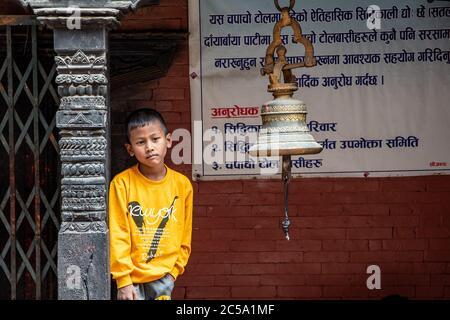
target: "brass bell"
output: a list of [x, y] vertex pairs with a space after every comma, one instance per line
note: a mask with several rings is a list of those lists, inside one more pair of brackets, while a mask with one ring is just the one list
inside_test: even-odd
[[[295, 4], [295, 0], [290, 0], [290, 7], [279, 8], [278, 0], [274, 0], [276, 8], [281, 12], [281, 18], [274, 27], [273, 40], [266, 51], [265, 64], [261, 71], [262, 75], [269, 75], [269, 81], [268, 92], [272, 93], [275, 99], [264, 104], [261, 108], [262, 126], [259, 132], [257, 143], [248, 150], [251, 156], [282, 156], [282, 178], [284, 182], [285, 202], [285, 219], [281, 224], [287, 240], [289, 240], [288, 194], [288, 185], [291, 178], [291, 155], [297, 155], [316, 154], [321, 152], [323, 147], [317, 143], [309, 131], [306, 123], [307, 107], [302, 101], [292, 98], [294, 92], [299, 89], [291, 69], [303, 67], [312, 67], [316, 65], [316, 61], [312, 44], [307, 38], [303, 37], [300, 25], [294, 18], [290, 17], [289, 12]], [[303, 44], [305, 48], [305, 57], [303, 63], [289, 64], [286, 59], [286, 49], [283, 45], [281, 38], [281, 30], [287, 26], [291, 26], [294, 32], [294, 42]], [[274, 55], [276, 49], [277, 57], [276, 62]]]

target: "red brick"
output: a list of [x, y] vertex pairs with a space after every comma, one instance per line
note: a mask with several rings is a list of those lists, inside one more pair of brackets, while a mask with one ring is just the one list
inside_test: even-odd
[[316, 286], [318, 285], [323, 286], [342, 286], [346, 285], [351, 286], [357, 285], [356, 286], [366, 283], [367, 275], [365, 274], [321, 274], [319, 275], [306, 275], [305, 277], [307, 285]]
[[207, 241], [195, 241], [192, 245], [193, 250], [200, 252], [228, 252], [229, 250], [229, 245], [228, 243], [221, 240], [215, 241], [209, 240]]
[[301, 228], [334, 228], [357, 227], [362, 227], [371, 225], [372, 217], [364, 216], [359, 217], [339, 216], [332, 216], [330, 217], [303, 217], [293, 218], [292, 221]]
[[421, 192], [415, 192], [400, 191], [396, 192], [377, 192], [367, 193], [367, 202], [376, 204], [380, 203], [391, 204], [409, 204], [418, 202], [418, 196]]
[[189, 67], [184, 65], [172, 65], [169, 69], [167, 74], [165, 75], [168, 77], [188, 77], [189, 75]]
[[449, 299], [450, 297], [450, 286], [446, 287], [445, 286], [445, 290], [444, 297], [445, 299]]
[[164, 112], [164, 120], [165, 120], [167, 124], [174, 123], [179, 123], [181, 119], [181, 114], [178, 112]]
[[[296, 194], [290, 193], [289, 199], [289, 203], [292, 204], [297, 205], [320, 204], [324, 202], [324, 199], [325, 195], [321, 193], [311, 193], [313, 192], [306, 194]], [[281, 192], [279, 196], [282, 196]], [[283, 203], [281, 200], [279, 203]]]
[[368, 297], [370, 289], [369, 291], [365, 285], [360, 287], [338, 286], [324, 286], [323, 289], [323, 297], [336, 298], [364, 298]]
[[384, 262], [412, 262], [423, 261], [423, 251], [404, 251], [406, 252], [398, 251], [373, 251], [369, 252], [350, 252], [350, 261], [355, 262], [366, 262], [372, 264], [378, 264]]
[[[242, 217], [249, 216], [250, 214], [250, 210], [249, 206], [233, 206], [232, 210], [231, 211], [229, 206], [213, 205], [211, 205], [206, 207], [206, 215], [209, 217], [215, 218], [226, 217]], [[195, 192], [194, 195], [195, 197]]]
[[155, 90], [154, 91], [154, 99], [157, 100], [183, 100], [185, 97], [184, 92], [186, 91], [182, 88], [159, 88]]
[[434, 250], [438, 251], [443, 250], [450, 251], [450, 239], [429, 239], [429, 246], [430, 250]]
[[448, 274], [445, 275], [441, 274], [435, 274], [430, 276], [430, 285], [433, 286], [438, 286], [442, 285], [446, 286], [450, 286], [450, 275]]
[[206, 181], [201, 183], [199, 189], [199, 193], [213, 193], [217, 194], [238, 193], [242, 193], [242, 183], [239, 181], [222, 181], [214, 182]]
[[257, 263], [258, 261], [258, 253], [254, 252], [246, 252], [244, 253], [240, 252], [218, 253], [220, 252], [211, 254], [211, 257], [214, 257], [213, 261], [216, 263]]
[[345, 239], [346, 229], [332, 228], [322, 228], [320, 229], [301, 229], [300, 232], [300, 238], [303, 239], [309, 239], [313, 240], [322, 239]]
[[[172, 62], [173, 64], [188, 65], [189, 65], [189, 55], [188, 44], [188, 40], [181, 42], [179, 48], [180, 46], [180, 50], [176, 51], [174, 58]], [[189, 90], [190, 88], [189, 83], [190, 79], [189, 78], [185, 78], [185, 82], [184, 82], [180, 85], [179, 83], [178, 86], [183, 87], [188, 89]], [[173, 84], [176, 85], [178, 84]]]
[[422, 215], [419, 217], [420, 221], [420, 226], [425, 227], [439, 227], [443, 225], [443, 218], [442, 214], [438, 213], [439, 214], [433, 213], [429, 213], [425, 215]]
[[337, 252], [325, 251], [323, 252], [306, 252], [304, 255], [304, 262], [348, 262], [349, 260], [349, 253], [347, 252]]
[[153, 17], [162, 18], [166, 18], [181, 17], [187, 15], [187, 10], [186, 6], [173, 6], [168, 8], [165, 4], [159, 4], [161, 5], [153, 6], [148, 6], [144, 8], [142, 8], [143, 10], [144, 15], [150, 18]]
[[236, 219], [223, 217], [224, 218], [214, 217], [215, 218], [207, 217], [198, 217], [194, 219], [193, 220], [193, 227], [201, 229], [220, 229], [233, 228], [235, 225], [235, 220]]
[[322, 242], [323, 250], [326, 251], [336, 251], [340, 250], [345, 251], [360, 251], [367, 250], [368, 248], [368, 241], [366, 240], [323, 240]]
[[381, 278], [381, 286], [412, 286], [425, 286], [430, 285], [430, 275], [410, 274], [384, 274], [382, 271]]
[[448, 192], [422, 192], [417, 194], [417, 202], [420, 203], [434, 203], [449, 204], [450, 202], [450, 193]]
[[248, 240], [244, 241], [231, 241], [230, 244], [230, 250], [234, 252], [252, 252], [259, 251], [257, 252], [270, 251], [274, 251], [276, 247], [276, 241], [258, 240], [246, 241]]
[[272, 263], [264, 264], [256, 263], [258, 264], [233, 264], [232, 267], [232, 274], [236, 275], [243, 274], [256, 275], [265, 274], [276, 273], [276, 270], [277, 264]]
[[347, 239], [391, 239], [392, 237], [392, 228], [353, 228], [347, 230]]
[[405, 297], [409, 299], [414, 298], [416, 292], [414, 287], [412, 286], [403, 286], [393, 287], [389, 286], [389, 287], [385, 286], [382, 282], [381, 286], [381, 290], [377, 290], [375, 291], [380, 291], [383, 296], [383, 298], [390, 296], [396, 296]]
[[369, 193], [363, 192], [336, 192], [334, 193], [329, 193], [323, 194], [321, 201], [322, 202], [328, 204], [356, 204], [367, 203], [367, 194]]
[[389, 214], [392, 216], [398, 215], [405, 216], [410, 216], [415, 212], [414, 208], [415, 207], [411, 205], [399, 204], [390, 204], [389, 207]]
[[416, 298], [443, 298], [444, 292], [444, 287], [442, 286], [416, 286]]
[[266, 192], [275, 193], [282, 193], [283, 191], [283, 186], [282, 181], [259, 180], [253, 180], [255, 181], [249, 180], [251, 181], [243, 181], [243, 189], [244, 193]]
[[[192, 253], [189, 259], [189, 264], [193, 264], [191, 265], [202, 263], [214, 263], [214, 261], [213, 256], [210, 254], [211, 253], [198, 251], [197, 250], [193, 252]], [[196, 243], [192, 244], [195, 245], [195, 244]]]
[[223, 298], [221, 299], [230, 298], [231, 296], [231, 292], [229, 287], [187, 287], [186, 290], [186, 299], [212, 299]]
[[295, 264], [291, 263], [287, 264], [283, 264], [279, 263], [281, 264], [276, 264], [276, 273], [287, 274], [317, 274], [321, 273], [321, 264], [319, 263], [299, 263]]
[[230, 264], [226, 264], [220, 263], [222, 264], [202, 264], [190, 265], [189, 268], [189, 273], [193, 275], [216, 275], [231, 274], [232, 272], [232, 265]]
[[444, 176], [437, 178], [437, 177], [431, 181], [427, 181], [426, 183], [427, 191], [450, 191], [450, 180], [449, 176]]
[[443, 219], [442, 225], [445, 227], [450, 227], [450, 215], [446, 215], [448, 216], [444, 216]]
[[302, 285], [306, 284], [305, 279], [306, 276], [303, 274], [295, 274], [291, 275], [281, 274], [270, 274], [266, 275], [261, 275], [260, 277], [260, 281], [261, 285], [274, 285], [278, 286], [289, 285]]
[[425, 191], [426, 189], [426, 185], [424, 180], [414, 180], [402, 178], [397, 178], [392, 180], [390, 179], [381, 181], [381, 191], [403, 191], [401, 192], [408, 191]]
[[419, 209], [421, 215], [440, 215], [445, 216], [449, 214], [450, 210], [450, 206], [449, 204], [439, 203], [434, 203], [432, 204], [420, 204], [419, 207], [420, 211]]
[[27, 13], [25, 8], [21, 6], [19, 2], [15, 3], [14, 1], [8, 1], [8, 2], [0, 4], [0, 14], [3, 15], [26, 15]]
[[322, 273], [325, 274], [366, 274], [367, 264], [357, 263], [327, 263], [322, 265]]
[[446, 272], [446, 263], [442, 263], [422, 262], [423, 263], [418, 262], [413, 264], [414, 272], [414, 273], [419, 274], [441, 274]]
[[195, 241], [199, 241], [210, 240], [211, 238], [211, 230], [207, 229], [199, 229], [195, 228], [194, 231], [195, 231], [192, 236], [192, 240]]
[[192, 287], [201, 286], [212, 286], [214, 285], [215, 277], [214, 275], [187, 275], [185, 274], [177, 279], [177, 285], [175, 286], [194, 286]]
[[173, 300], [181, 300], [187, 298], [185, 297], [186, 293], [186, 288], [178, 285], [178, 283], [176, 287], [175, 285], [173, 292], [172, 290], [172, 295], [171, 295]]
[[369, 250], [372, 251], [378, 251], [382, 250], [382, 240], [369, 240]]
[[420, 227], [418, 228], [417, 229], [417, 237], [420, 238], [450, 238], [450, 228], [448, 227]]
[[342, 214], [343, 210], [343, 206], [338, 204], [339, 205], [329, 205], [321, 204], [320, 206], [314, 205], [299, 205], [298, 208], [298, 213], [297, 215], [302, 217], [305, 216], [333, 216]]
[[371, 179], [337, 179], [333, 185], [333, 191], [336, 192], [377, 192], [379, 189], [379, 181]]
[[[284, 217], [284, 205], [279, 204], [281, 205], [253, 206], [252, 205], [251, 214], [251, 215], [255, 217], [256, 220], [258, 217], [277, 217], [279, 218]], [[288, 206], [289, 214], [290, 218], [291, 217], [297, 216], [297, 207], [295, 206]]]
[[242, 229], [254, 228], [258, 229], [265, 228], [278, 228], [280, 219], [276, 218], [268, 217], [238, 217], [234, 219], [234, 220], [236, 228], [244, 228]]
[[[255, 229], [256, 239], [269, 240], [280, 240], [285, 239], [285, 237], [284, 233], [281, 228], [272, 229], [262, 228]], [[300, 230], [297, 228], [291, 226], [289, 230], [289, 233], [291, 241], [288, 242], [290, 242], [294, 241], [294, 240], [299, 238], [299, 234]], [[287, 243], [285, 240], [282, 242]]]
[[198, 195], [194, 195], [194, 205], [218, 205], [216, 204], [224, 205], [228, 205], [229, 203], [225, 197], [223, 196], [225, 195], [217, 194], [196, 194]]
[[370, 216], [379, 215], [389, 215], [389, 207], [388, 205], [380, 204], [345, 204], [343, 208], [343, 210], [344, 214], [355, 215], [366, 215]]
[[[414, 270], [414, 263], [408, 262], [393, 262], [389, 261], [387, 262], [382, 262], [378, 264], [381, 270], [382, 275], [383, 274], [411, 274], [415, 273]], [[415, 262], [418, 263], [423, 263], [421, 262]]]
[[[247, 194], [229, 194], [227, 197], [228, 202], [231, 206], [238, 205], [262, 205], [260, 204], [275, 205], [281, 203], [278, 199], [277, 195], [272, 193], [249, 193]], [[222, 197], [223, 199], [223, 194]]]
[[231, 289], [231, 296], [234, 298], [270, 298], [275, 296], [276, 294], [276, 287], [274, 286], [265, 286], [251, 287], [237, 286], [233, 286]]
[[254, 240], [255, 238], [255, 230], [251, 229], [213, 229], [215, 230], [211, 230], [211, 239], [216, 240], [221, 240], [225, 241], [234, 240]]
[[322, 242], [318, 240], [292, 240], [288, 241], [284, 240], [278, 240], [277, 243], [276, 250], [279, 251], [320, 251], [322, 248]]
[[289, 191], [293, 193], [300, 193], [300, 194], [312, 192], [324, 192], [328, 193], [333, 191], [333, 184], [330, 180], [326, 179], [304, 179], [300, 181], [295, 181], [291, 183], [289, 187]]
[[214, 278], [214, 286], [232, 286], [230, 287], [239, 286], [246, 286], [259, 287], [260, 284], [263, 285], [265, 284], [260, 283], [260, 276], [258, 275], [254, 276], [250, 275], [216, 275]]
[[293, 298], [297, 299], [314, 298], [321, 298], [322, 296], [322, 288], [319, 286], [278, 286], [277, 289], [277, 296], [283, 298]]
[[450, 262], [450, 250], [445, 250], [447, 251], [426, 251], [425, 254], [425, 261], [447, 262]]
[[395, 239], [393, 240], [383, 240], [382, 243], [383, 250], [401, 251], [418, 250], [423, 250], [427, 249], [428, 245], [428, 241], [424, 239], [408, 240]]
[[394, 226], [393, 231], [394, 238], [405, 239], [412, 239], [416, 238], [417, 234], [416, 233], [416, 228], [409, 228], [399, 227], [395, 227]]
[[391, 216], [387, 217], [375, 216], [371, 221], [371, 226], [378, 227], [388, 227], [392, 226], [409, 227], [414, 227], [419, 225], [419, 217], [417, 216]]
[[260, 252], [259, 254], [258, 261], [262, 263], [285, 263], [290, 262], [294, 263], [303, 262], [303, 253], [301, 252]]

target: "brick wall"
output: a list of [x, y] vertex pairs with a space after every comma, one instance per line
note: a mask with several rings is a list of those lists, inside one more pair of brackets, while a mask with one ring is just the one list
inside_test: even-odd
[[[290, 190], [291, 241], [285, 241], [279, 225], [283, 212], [282, 185], [280, 181], [226, 181], [194, 183], [195, 199], [192, 254], [185, 274], [179, 278], [174, 294], [176, 299], [301, 299], [382, 298], [394, 294], [414, 298], [450, 298], [450, 176], [395, 178], [369, 178], [297, 179], [292, 182]], [[182, 43], [167, 76], [161, 79], [113, 91], [113, 141], [119, 141], [123, 119], [126, 113], [140, 106], [149, 105], [161, 111], [172, 130], [181, 127], [190, 129], [190, 114], [188, 64], [188, 41]], [[160, 6], [140, 9], [124, 21], [123, 28], [129, 30], [187, 30], [187, 0], [161, 0]], [[368, 290], [366, 268], [373, 263], [381, 268], [381, 290]], [[130, 164], [120, 144], [114, 143], [113, 148], [113, 172], [117, 172]], [[175, 167], [190, 177], [192, 167], [185, 165]]]
[[23, 7], [19, 2], [18, 0], [1, 0], [0, 3], [0, 15], [18, 15], [31, 14], [28, 12], [27, 14], [27, 10], [23, 8]]

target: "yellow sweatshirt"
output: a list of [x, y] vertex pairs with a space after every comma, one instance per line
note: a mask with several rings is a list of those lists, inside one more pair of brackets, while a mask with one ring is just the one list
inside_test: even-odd
[[115, 176], [110, 185], [109, 198], [110, 256], [111, 272], [119, 288], [135, 283], [143, 283], [157, 280], [169, 272], [175, 279], [183, 273], [189, 257], [191, 248], [193, 192], [192, 186], [188, 178], [166, 166], [167, 172], [165, 177], [159, 181], [152, 181], [144, 176], [136, 165]]

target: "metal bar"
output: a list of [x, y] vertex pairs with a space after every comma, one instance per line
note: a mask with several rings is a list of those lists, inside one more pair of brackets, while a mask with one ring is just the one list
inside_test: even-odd
[[34, 209], [35, 219], [35, 250], [36, 248], [35, 257], [35, 263], [36, 279], [35, 283], [36, 293], [36, 301], [41, 299], [41, 244], [41, 227], [40, 204], [40, 156], [39, 121], [39, 95], [38, 80], [37, 47], [37, 42], [36, 25], [31, 26], [32, 32], [32, 52], [33, 74], [33, 97], [34, 129], [34, 167], [35, 189]]
[[10, 200], [10, 225], [11, 231], [10, 235], [11, 239], [11, 266], [10, 270], [11, 280], [11, 300], [16, 300], [17, 296], [16, 251], [16, 223], [15, 218], [16, 208], [15, 204], [16, 200], [15, 171], [14, 132], [14, 120], [13, 87], [13, 69], [12, 46], [11, 25], [6, 27], [7, 32], [6, 36], [7, 40], [8, 82], [8, 95], [9, 99], [8, 103], [9, 125], [9, 166]]

